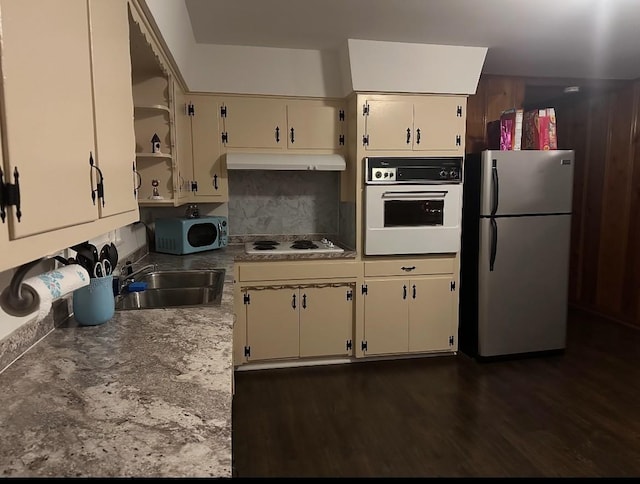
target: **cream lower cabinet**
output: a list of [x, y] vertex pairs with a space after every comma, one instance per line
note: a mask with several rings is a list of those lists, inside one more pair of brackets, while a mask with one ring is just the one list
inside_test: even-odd
[[[365, 283], [362, 290], [364, 301], [364, 323], [363, 340], [360, 344], [364, 355], [386, 355], [427, 352], [457, 351], [457, 329], [458, 325], [457, 310], [458, 299], [454, 269], [457, 265], [454, 258], [437, 257], [429, 260], [403, 261], [365, 262]], [[416, 274], [411, 276], [397, 277], [404, 273]]]
[[244, 290], [242, 295], [246, 313], [246, 342], [244, 354], [248, 361], [312, 357], [345, 356], [352, 353], [353, 300], [353, 289], [348, 284], [324, 287], [279, 287], [249, 288]]
[[0, 271], [45, 256], [139, 219], [135, 196], [133, 122], [128, 36], [127, 0], [0, 0], [2, 88], [0, 92], [2, 108], [3, 149], [2, 177], [3, 191], [0, 224], [4, 225], [5, 250], [0, 261]]
[[238, 262], [234, 267], [234, 306], [235, 310], [234, 333], [234, 365], [265, 361], [309, 359], [353, 356], [355, 347], [353, 341], [356, 313], [355, 284], [362, 275], [362, 263], [347, 259], [343, 260], [337, 259], [315, 260]]

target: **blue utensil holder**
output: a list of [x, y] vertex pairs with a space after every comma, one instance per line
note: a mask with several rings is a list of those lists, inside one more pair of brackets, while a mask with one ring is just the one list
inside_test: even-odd
[[108, 321], [114, 316], [115, 308], [115, 300], [113, 292], [113, 275], [91, 278], [89, 285], [76, 290], [73, 294], [73, 305], [74, 317], [77, 322], [82, 325], [97, 325], [102, 324]]

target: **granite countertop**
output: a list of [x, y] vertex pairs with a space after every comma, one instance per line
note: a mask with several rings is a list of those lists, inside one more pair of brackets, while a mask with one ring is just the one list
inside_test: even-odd
[[[233, 290], [234, 261], [274, 260], [273, 256], [246, 256], [243, 244], [233, 243], [223, 249], [182, 256], [151, 253], [136, 262], [134, 269], [155, 262], [160, 270], [225, 268], [225, 282], [221, 305], [216, 307], [117, 311], [111, 320], [99, 326], [81, 326], [72, 318], [65, 321], [0, 374], [0, 421], [2, 425], [2, 443], [0, 447], [0, 475], [7, 477], [77, 476], [94, 477], [232, 477], [231, 417], [233, 366], [232, 362]], [[308, 254], [284, 257], [289, 260], [309, 258], [334, 258]], [[355, 257], [355, 253], [346, 249], [341, 258]]]
[[232, 385], [233, 248], [184, 256], [176, 256], [151, 253], [137, 263], [135, 267], [154, 262], [161, 269], [192, 269], [225, 268], [225, 285], [220, 307], [116, 311], [114, 318], [100, 326], [81, 326], [72, 319], [67, 320], [0, 374], [0, 420], [2, 424], [2, 443], [0, 447], [0, 475], [7, 477], [43, 476], [126, 477], [232, 477], [231, 422]]

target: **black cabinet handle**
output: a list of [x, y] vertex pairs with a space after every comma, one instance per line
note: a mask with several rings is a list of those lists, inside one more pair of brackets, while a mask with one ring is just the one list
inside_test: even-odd
[[410, 144], [411, 131], [410, 128], [407, 128], [407, 132], [406, 143], [409, 144]]
[[137, 172], [135, 164], [135, 162], [132, 162], [132, 165], [134, 176], [137, 180], [137, 184], [135, 184], [134, 189], [134, 198], [137, 198], [138, 193], [139, 189], [141, 186], [142, 182], [141, 175]]
[[407, 272], [408, 272], [412, 271], [416, 269], [416, 266], [410, 266], [408, 267], [402, 266], [401, 269]]
[[416, 299], [416, 285], [413, 285], [412, 288], [412, 295], [413, 299]]
[[10, 175], [7, 173], [7, 183], [4, 182], [4, 177], [1, 167], [0, 170], [0, 218], [2, 219], [2, 223], [5, 223], [8, 207], [12, 206], [12, 205], [16, 207], [15, 213], [18, 222], [20, 222], [22, 214], [21, 209], [19, 176], [18, 168], [14, 166], [13, 178], [14, 176], [14, 183], [10, 184]]
[[294, 143], [295, 139], [294, 138], [294, 128], [291, 128], [290, 131], [290, 137], [291, 143]]
[[218, 190], [218, 176], [216, 173], [213, 178], [213, 185], [215, 190]]
[[420, 144], [421, 134], [421, 130], [418, 128], [416, 131], [416, 144]]
[[306, 294], [303, 294], [302, 299], [302, 308], [305, 309], [306, 309]]
[[90, 166], [90, 170], [96, 169], [99, 177], [95, 190], [93, 187], [93, 181], [91, 178], [91, 197], [94, 205], [95, 205], [96, 197], [98, 200], [102, 199], [102, 206], [105, 207], [104, 192], [104, 178], [102, 173], [100, 169], [94, 164], [94, 160], [91, 152], [90, 154], [89, 162]]
[[275, 138], [277, 143], [279, 143], [280, 139], [280, 130], [278, 126], [275, 129]]
[[297, 295], [293, 294], [292, 299], [292, 308], [295, 309], [296, 309], [296, 296]]
[[406, 299], [407, 297], [407, 289], [406, 285], [403, 285], [403, 299]]

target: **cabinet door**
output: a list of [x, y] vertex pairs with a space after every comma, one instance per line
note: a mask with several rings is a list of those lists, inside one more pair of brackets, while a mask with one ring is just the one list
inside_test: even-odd
[[[14, 239], [95, 220], [98, 216], [98, 207], [91, 200], [91, 189], [95, 187], [96, 177], [89, 164], [90, 154], [94, 152], [94, 128], [91, 79], [88, 10], [86, 0], [53, 1], [49, 0], [0, 0], [2, 43], [1, 56], [3, 121], [4, 129], [5, 181], [14, 181], [15, 169], [19, 174], [19, 179], [22, 216], [20, 221], [11, 217], [10, 236]], [[14, 207], [8, 210], [14, 215]]]
[[286, 137], [286, 104], [284, 100], [259, 98], [227, 98], [222, 101], [220, 111], [223, 122], [223, 129], [218, 131], [220, 137], [220, 131], [224, 133], [226, 140], [222, 143], [228, 148], [266, 148], [283, 149], [287, 146]]
[[381, 101], [367, 101], [368, 113], [365, 117], [365, 132], [368, 137], [368, 142], [365, 146], [366, 151], [383, 150], [411, 150], [413, 141], [413, 101], [391, 101], [383, 100]]
[[448, 350], [452, 349], [452, 342], [451, 338], [457, 334], [454, 314], [456, 303], [456, 293], [451, 290], [451, 276], [437, 276], [426, 278], [414, 279], [410, 280], [409, 328], [409, 352], [418, 352]]
[[[211, 96], [202, 95], [189, 97], [194, 106], [194, 114], [192, 118], [193, 164], [194, 179], [197, 183], [197, 190], [193, 194], [198, 201], [218, 201], [222, 202], [228, 200], [227, 175], [226, 169], [221, 154], [220, 143], [217, 133], [219, 133], [218, 118], [218, 98]], [[200, 197], [208, 197], [205, 199]]]
[[345, 286], [338, 287], [306, 288], [300, 288], [300, 357], [343, 355], [351, 354], [352, 350], [347, 348], [347, 341], [352, 341], [353, 309], [353, 300], [346, 295], [352, 288]]
[[367, 293], [364, 297], [364, 337], [367, 344], [366, 355], [384, 354], [406, 353], [408, 349], [408, 326], [409, 280], [387, 279], [373, 280], [365, 280], [367, 287]]
[[175, 118], [176, 132], [176, 176], [176, 198], [181, 201], [188, 199], [191, 194], [191, 183], [194, 179], [193, 172], [192, 120], [192, 118], [187, 112], [187, 105], [191, 103], [181, 90], [176, 88]]
[[454, 97], [441, 97], [435, 96], [421, 99], [415, 103], [414, 124], [414, 150], [427, 151], [445, 151], [455, 153], [464, 153], [465, 122], [466, 116], [466, 98]]
[[293, 358], [299, 356], [299, 288], [284, 288], [282, 289], [273, 289], [253, 290], [249, 291], [249, 302], [246, 306], [247, 324], [247, 345], [250, 349], [249, 361], [270, 359]]
[[133, 103], [129, 46], [129, 29], [127, 0], [89, 0], [90, 14], [92, 61], [92, 76], [94, 91], [94, 103], [96, 138], [96, 162], [104, 178], [104, 204], [99, 204], [101, 217], [112, 215], [138, 209], [132, 167], [135, 157], [135, 143]]
[[320, 101], [290, 101], [287, 106], [287, 121], [288, 125], [287, 136], [287, 144], [289, 149], [316, 149], [337, 150], [341, 148], [340, 140], [344, 133], [344, 118], [340, 119], [340, 112], [344, 113], [344, 109], [340, 103]]
[[[10, 243], [9, 240], [9, 232], [7, 223], [0, 223], [0, 254], [3, 254], [2, 258], [0, 258], [0, 270], [3, 270], [6, 264], [5, 259], [9, 258], [8, 256], [9, 252], [8, 251]], [[3, 158], [3, 154], [2, 131], [0, 128], [0, 169], [4, 169]]]

